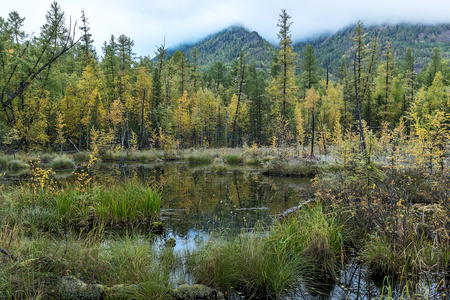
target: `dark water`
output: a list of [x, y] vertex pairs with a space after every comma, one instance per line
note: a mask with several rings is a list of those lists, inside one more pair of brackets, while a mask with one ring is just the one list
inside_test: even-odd
[[[135, 179], [160, 189], [162, 196], [161, 220], [164, 226], [164, 234], [155, 241], [162, 244], [171, 237], [177, 241], [173, 251], [193, 250], [199, 242], [208, 241], [211, 232], [223, 234], [240, 234], [248, 231], [257, 226], [268, 226], [275, 216], [312, 198], [314, 193], [309, 178], [286, 178], [261, 175], [258, 169], [245, 167], [237, 167], [223, 174], [216, 174], [210, 171], [209, 167], [201, 166], [194, 167], [181, 163], [165, 164], [137, 165], [128, 164], [123, 165], [105, 164], [98, 165], [92, 172], [95, 181], [113, 185], [116, 181]], [[448, 287], [442, 274], [427, 274], [414, 283], [408, 282], [408, 287], [395, 283], [392, 290], [387, 289], [388, 282], [383, 278], [375, 278], [367, 267], [359, 263], [355, 256], [349, 262], [342, 266], [339, 276], [334, 282], [322, 282], [316, 278], [309, 284], [302, 283], [302, 288], [288, 295], [283, 299], [406, 299], [411, 298], [420, 299], [415, 293], [428, 295], [427, 299], [446, 299], [445, 292]], [[56, 172], [55, 178], [59, 180], [71, 180], [71, 172]], [[8, 175], [14, 179], [28, 178], [26, 174]], [[236, 293], [231, 299], [242, 299]]]

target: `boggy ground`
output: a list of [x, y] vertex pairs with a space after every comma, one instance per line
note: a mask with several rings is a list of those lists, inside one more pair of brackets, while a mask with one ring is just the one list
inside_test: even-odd
[[[390, 276], [391, 281], [403, 284], [398, 298], [408, 298], [421, 291], [424, 298], [445, 288], [445, 274], [449, 261], [449, 207], [448, 196], [450, 177], [445, 170], [433, 172], [407, 165], [390, 165], [381, 161], [347, 161], [345, 165], [320, 158], [297, 156], [284, 156], [267, 149], [245, 149], [228, 154], [223, 149], [194, 155], [197, 150], [189, 150], [191, 156], [183, 155], [189, 163], [204, 163], [226, 167], [237, 163], [252, 162], [278, 176], [293, 176], [292, 169], [303, 170], [296, 172], [297, 176], [315, 176], [313, 181], [316, 189], [316, 200], [266, 228], [255, 229], [254, 233], [230, 237], [218, 236], [184, 253], [174, 253], [170, 246], [154, 246], [151, 234], [145, 237], [131, 231], [124, 236], [104, 235], [105, 229], [126, 224], [150, 223], [157, 218], [161, 201], [158, 189], [131, 181], [124, 184], [103, 185], [92, 181], [90, 171], [99, 157], [95, 152], [86, 155], [83, 167], [77, 169], [75, 179], [66, 184], [55, 182], [50, 175], [51, 170], [32, 162], [30, 180], [18, 186], [3, 186], [0, 193], [2, 268], [0, 274], [1, 297], [7, 299], [58, 298], [58, 283], [68, 275], [90, 285], [97, 284], [110, 287], [120, 284], [133, 285], [126, 295], [106, 294], [101, 297], [140, 299], [169, 299], [175, 297], [171, 291], [177, 282], [198, 282], [227, 294], [235, 290], [248, 296], [277, 298], [299, 287], [300, 279], [320, 278], [330, 281], [335, 280], [340, 269], [349, 258], [351, 249], [356, 249], [356, 256], [378, 276]], [[421, 282], [422, 275], [431, 272], [443, 273], [442, 282], [427, 290]], [[388, 299], [393, 295], [387, 285], [379, 297]]]

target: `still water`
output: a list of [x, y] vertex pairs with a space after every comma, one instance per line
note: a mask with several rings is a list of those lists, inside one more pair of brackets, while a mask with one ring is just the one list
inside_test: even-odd
[[[164, 234], [155, 241], [161, 244], [172, 237], [177, 241], [173, 251], [193, 250], [199, 242], [207, 241], [212, 232], [229, 235], [243, 234], [258, 226], [268, 226], [276, 216], [314, 197], [314, 192], [309, 178], [292, 178], [268, 176], [261, 175], [257, 168], [245, 167], [236, 167], [225, 173], [217, 174], [213, 172], [206, 166], [197, 166], [193, 167], [183, 163], [138, 165], [130, 164], [120, 165], [104, 163], [96, 167], [92, 174], [95, 181], [113, 185], [118, 180], [135, 179], [160, 189], [162, 196], [162, 206], [160, 219], [164, 226]], [[317, 282], [313, 284], [302, 284], [302, 288], [293, 293], [286, 295], [284, 299], [380, 299], [380, 295], [392, 297], [391, 299], [406, 299], [405, 288], [398, 285], [390, 291], [382, 287], [387, 284], [384, 278], [374, 278], [367, 267], [359, 263], [355, 255], [350, 261], [343, 265], [338, 278], [332, 282]], [[419, 282], [411, 284], [414, 289], [422, 294], [428, 294], [428, 299], [445, 299], [444, 292], [449, 288], [443, 274], [426, 274]], [[70, 180], [71, 172], [59, 172], [54, 176], [61, 180]], [[243, 299], [235, 293], [230, 299]]]

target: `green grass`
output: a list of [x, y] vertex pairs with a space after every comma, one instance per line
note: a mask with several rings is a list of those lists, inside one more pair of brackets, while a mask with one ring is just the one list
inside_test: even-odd
[[319, 173], [319, 166], [315, 162], [307, 160], [286, 161], [281, 159], [271, 159], [264, 163], [261, 173], [265, 175], [287, 176], [306, 177], [313, 177]]
[[169, 275], [170, 269], [166, 268], [158, 259], [157, 250], [151, 243], [140, 236], [125, 236], [105, 240], [101, 230], [94, 230], [85, 235], [68, 235], [62, 239], [55, 238], [55, 235], [42, 233], [33, 237], [22, 236], [23, 227], [16, 226], [8, 229], [3, 228], [0, 232], [0, 246], [15, 254], [16, 262], [5, 261], [0, 270], [0, 293], [3, 297], [15, 299], [34, 299], [45, 298], [60, 299], [61, 295], [57, 294], [56, 284], [62, 276], [70, 275], [80, 279], [87, 283], [97, 283], [104, 286], [108, 299], [117, 299], [121, 297], [128, 299], [168, 299], [172, 284]]
[[51, 164], [51, 168], [54, 169], [60, 169], [58, 170], [65, 169], [73, 169], [75, 166], [75, 161], [71, 158], [66, 155], [60, 155], [62, 156], [57, 156], [52, 160]]
[[30, 167], [29, 164], [26, 163], [20, 160], [10, 160], [7, 165], [9, 171], [10, 170], [12, 171], [17, 170], [26, 169]]
[[86, 151], [81, 151], [83, 152], [78, 152], [74, 154], [73, 153], [73, 158], [75, 162], [80, 163], [84, 163], [88, 161], [89, 161], [90, 152]]
[[242, 236], [227, 240], [217, 240], [209, 242], [200, 252], [200, 262], [197, 268], [197, 277], [199, 282], [219, 289], [224, 292], [228, 292], [234, 289], [246, 294], [247, 296], [252, 297], [274, 298], [279, 296], [296, 287], [298, 283], [299, 269], [302, 264], [299, 257], [293, 256], [286, 251], [278, 251], [270, 240], [261, 236], [260, 234]]
[[0, 155], [0, 169], [4, 168], [6, 169], [8, 165], [8, 163], [11, 159], [12, 161], [12, 156], [10, 157], [4, 155]]
[[199, 151], [192, 152], [194, 153], [189, 154], [185, 157], [186, 161], [190, 164], [209, 164], [212, 162], [213, 158], [213, 157], [210, 153]]
[[212, 164], [211, 164], [206, 168], [211, 172], [219, 174], [229, 172], [230, 170], [229, 166], [225, 164], [223, 160], [219, 158], [217, 158], [213, 160]]
[[346, 245], [351, 242], [350, 235], [344, 223], [339, 219], [335, 213], [325, 213], [321, 204], [316, 203], [302, 207], [300, 211], [288, 217], [288, 219], [274, 226], [270, 235], [274, 242], [284, 249], [301, 256], [311, 268], [306, 269], [309, 274], [303, 274], [309, 276], [318, 276], [331, 278], [335, 278], [338, 270], [343, 263], [346, 257]]
[[236, 154], [231, 154], [227, 155], [223, 155], [225, 156], [223, 158], [226, 163], [230, 165], [237, 165], [241, 163], [242, 162], [241, 157], [240, 155]]
[[2, 205], [0, 214], [4, 216], [5, 222], [15, 224], [21, 221], [29, 228], [54, 228], [72, 226], [85, 226], [95, 224], [134, 224], [153, 220], [159, 213], [161, 202], [161, 197], [159, 192], [141, 184], [130, 182], [111, 186], [107, 188], [103, 186], [94, 186], [83, 192], [73, 186], [69, 185], [57, 190], [47, 189], [39, 189], [35, 190], [23, 186], [20, 191], [8, 190], [2, 191], [3, 196], [6, 200]]

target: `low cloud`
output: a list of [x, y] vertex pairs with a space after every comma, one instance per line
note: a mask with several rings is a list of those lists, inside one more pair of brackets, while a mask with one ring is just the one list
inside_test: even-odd
[[[251, 30], [255, 31], [272, 43], [277, 44], [277, 23], [281, 9], [286, 9], [293, 23], [291, 28], [293, 40], [298, 41], [326, 32], [333, 32], [361, 20], [367, 25], [388, 23], [392, 24], [404, 22], [432, 24], [450, 22], [450, 1], [444, 0], [381, 0], [377, 1], [365, 0], [324, 0], [320, 1], [290, 0], [279, 1], [265, 0], [218, 0], [214, 1], [200, 0], [153, 0], [149, 1], [91, 0], [62, 0], [58, 2], [67, 16], [67, 26], [69, 22], [69, 15], [80, 23], [81, 10], [84, 9], [89, 21], [97, 52], [101, 54], [101, 47], [104, 41], [108, 41], [113, 33], [116, 37], [124, 33], [135, 41], [134, 51], [139, 55], [153, 55], [156, 45], [162, 44], [165, 39], [167, 47], [173, 47], [181, 43], [194, 42], [234, 24], [241, 24]], [[6, 19], [9, 12], [14, 10], [26, 18], [24, 30], [28, 33], [40, 33], [40, 28], [45, 22], [45, 14], [50, 9], [51, 1], [33, 0], [17, 0], [2, 4], [2, 12], [0, 16]]]

